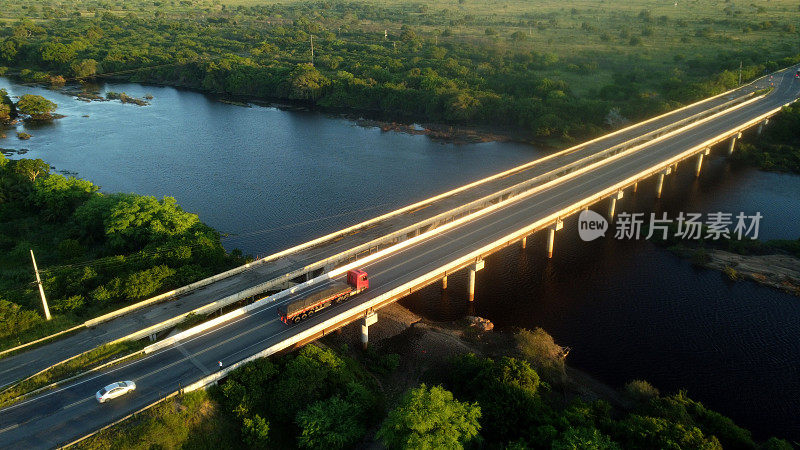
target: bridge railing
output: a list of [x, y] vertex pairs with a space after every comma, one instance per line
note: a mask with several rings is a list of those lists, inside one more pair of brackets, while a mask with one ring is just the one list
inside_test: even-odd
[[[657, 139], [662, 139], [691, 124], [698, 124], [715, 117], [720, 109], [726, 112], [731, 110], [730, 106], [735, 104], [737, 109], [761, 98], [750, 95], [723, 104], [718, 107], [630, 140], [548, 172], [429, 218], [367, 242], [239, 292], [220, 299], [138, 331], [114, 341], [136, 340], [179, 324], [190, 314], [203, 315], [219, 310], [237, 302], [274, 290], [304, 275], [322, 271], [353, 261], [395, 245], [417, 235], [428, 232], [448, 223], [529, 192], [533, 189], [572, 173], [581, 168], [592, 166], [612, 156], [639, 149]], [[291, 288], [287, 293], [295, 292]]]
[[[485, 183], [517, 173], [557, 157], [582, 150], [589, 145], [679, 112], [732, 93], [744, 87], [740, 87], [663, 114], [544, 157], [468, 184], [444, 193], [387, 213], [377, 217], [293, 247], [247, 264], [167, 292], [89, 320], [83, 324], [43, 338], [8, 349], [0, 351], [0, 357], [32, 345], [38, 344], [84, 327], [91, 327], [148, 306], [174, 298], [221, 280], [252, 269], [256, 267], [314, 246], [320, 245], [344, 235], [373, 225], [389, 218], [406, 213]], [[221, 308], [248, 297], [235, 294], [196, 309], [159, 324], [150, 327], [120, 340], [136, 339], [177, 324], [189, 314], [204, 314]], [[304, 274], [331, 265], [329, 260], [322, 264], [312, 264], [260, 285], [259, 289], [263, 292]], [[356, 257], [363, 252], [376, 250], [385, 244], [386, 239], [380, 238], [378, 244], [372, 242], [361, 245]], [[715, 107], [709, 111], [722, 109], [740, 101], [753, 94], [750, 93]], [[612, 147], [618, 151], [624, 151], [623, 145], [630, 145], [644, 138], [639, 136], [629, 141]], [[681, 120], [679, 123], [687, 124], [700, 115], [705, 115], [708, 111]], [[671, 125], [645, 134], [653, 136]], [[435, 221], [429, 219], [421, 228], [430, 227]], [[749, 83], [751, 85], [767, 76]]]

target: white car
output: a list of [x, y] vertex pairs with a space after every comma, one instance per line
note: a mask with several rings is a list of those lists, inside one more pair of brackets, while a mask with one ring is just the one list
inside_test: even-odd
[[116, 398], [126, 394], [136, 389], [136, 384], [132, 381], [122, 381], [108, 385], [96, 393], [96, 398], [99, 403], [103, 403], [108, 400]]

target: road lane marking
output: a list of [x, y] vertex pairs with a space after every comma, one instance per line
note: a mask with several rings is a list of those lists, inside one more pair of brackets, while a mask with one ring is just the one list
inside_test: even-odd
[[66, 410], [85, 402], [89, 400], [91, 400], [91, 396], [90, 398], [86, 398], [82, 399], [70, 404], [59, 409], [61, 410]]
[[0, 434], [11, 430], [19, 427], [19, 424], [15, 424], [11, 425], [2, 429], [0, 429]]

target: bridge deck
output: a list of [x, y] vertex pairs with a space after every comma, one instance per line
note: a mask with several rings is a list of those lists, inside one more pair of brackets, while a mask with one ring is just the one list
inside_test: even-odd
[[[371, 288], [344, 304], [329, 308], [306, 322], [294, 327], [279, 322], [276, 307], [302, 293], [287, 297], [136, 361], [93, 375], [64, 388], [5, 409], [0, 416], [0, 447], [50, 447], [103, 425], [158, 398], [207, 375], [199, 367], [215, 367], [215, 361], [234, 362], [267, 349], [278, 349], [286, 343], [313, 332], [327, 321], [338, 322], [362, 314], [364, 310], [397, 295], [391, 293], [407, 286], [418, 286], [440, 275], [442, 271], [461, 265], [464, 261], [490, 253], [525, 231], [544, 226], [556, 216], [592, 200], [597, 194], [650, 171], [686, 151], [704, 143], [711, 137], [727, 133], [797, 97], [800, 85], [790, 79], [781, 79], [781, 84], [771, 96], [721, 117], [572, 177], [527, 197], [503, 204], [495, 210], [445, 230], [422, 236], [409, 245], [364, 265], [371, 278]], [[99, 387], [120, 379], [133, 379], [139, 386], [135, 394], [109, 405], [97, 406], [92, 395]], [[321, 283], [308, 289], [318, 289], [326, 285]]]

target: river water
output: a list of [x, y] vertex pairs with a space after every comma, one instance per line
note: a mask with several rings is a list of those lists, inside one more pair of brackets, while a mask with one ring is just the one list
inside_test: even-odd
[[[186, 210], [199, 214], [201, 220], [229, 235], [224, 244], [254, 255], [265, 255], [543, 155], [543, 151], [516, 143], [442, 144], [423, 136], [389, 132], [313, 112], [223, 104], [201, 94], [171, 88], [124, 84], [105, 85], [102, 89], [155, 98], [146, 108], [114, 102], [82, 102], [64, 94], [37, 87], [20, 86], [0, 77], [0, 86], [15, 96], [33, 92], [55, 101], [66, 117], [51, 124], [17, 128], [33, 135], [30, 141], [20, 141], [9, 131], [0, 148], [28, 151], [11, 157], [42, 158], [61, 171], [91, 180], [107, 192], [126, 192], [175, 197]], [[649, 242], [616, 240], [610, 237], [587, 243], [578, 239], [574, 218], [557, 235], [554, 259], [546, 260], [542, 235], [531, 237], [526, 250], [513, 246], [488, 258], [486, 268], [478, 274], [475, 305], [466, 303], [466, 275], [452, 276], [447, 293], [433, 285], [401, 301], [413, 310], [432, 319], [451, 320], [472, 311], [502, 326], [543, 327], [560, 343], [572, 347], [569, 363], [616, 387], [632, 379], [646, 379], [666, 393], [685, 387], [690, 396], [755, 431], [758, 437], [776, 435], [800, 440], [800, 298], [748, 282], [729, 282], [718, 272], [698, 268]], [[666, 180], [663, 200], [655, 201], [652, 182], [641, 183], [638, 194], [627, 193], [616, 209], [626, 212], [703, 212], [762, 213], [761, 239], [800, 237], [800, 177], [731, 166], [720, 157], [711, 157], [698, 181], [687, 164]]]

